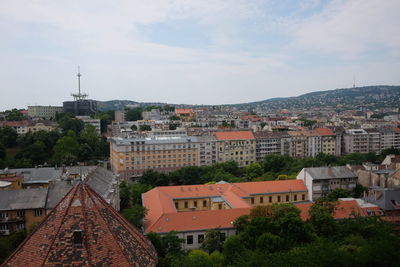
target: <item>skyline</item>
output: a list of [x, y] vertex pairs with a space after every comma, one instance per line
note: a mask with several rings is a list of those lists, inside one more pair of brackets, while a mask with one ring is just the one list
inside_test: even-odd
[[195, 104], [227, 104], [257, 101], [275, 97], [297, 96], [308, 92], [352, 87], [355, 76], [357, 86], [385, 84], [400, 85], [399, 71], [400, 67], [400, 30], [397, 26], [400, 21], [396, 13], [400, 6], [400, 2], [394, 0], [380, 1], [371, 0], [337, 1], [304, 0], [300, 1], [248, 1], [240, 0], [218, 1], [153, 1], [146, 3], [139, 1], [117, 1], [111, 5], [106, 1], [70, 1], [66, 3], [19, 1], [6, 1], [0, 4], [0, 32], [3, 37], [0, 47], [2, 62], [0, 66], [1, 92], [0, 109], [25, 108], [29, 105], [61, 105], [63, 101], [72, 100], [70, 94], [78, 91], [77, 66], [81, 65], [82, 81], [82, 92], [88, 93], [90, 98], [102, 101], [120, 99], [142, 102], [157, 102]]

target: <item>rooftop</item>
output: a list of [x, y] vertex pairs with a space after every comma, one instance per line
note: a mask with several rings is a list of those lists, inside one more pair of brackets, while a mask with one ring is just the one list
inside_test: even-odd
[[216, 132], [215, 135], [216, 139], [219, 140], [251, 140], [255, 139], [253, 132], [249, 131], [228, 131], [226, 132]]

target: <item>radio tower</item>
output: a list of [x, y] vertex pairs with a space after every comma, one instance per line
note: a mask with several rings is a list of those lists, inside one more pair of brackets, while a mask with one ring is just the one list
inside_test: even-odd
[[353, 88], [355, 88], [356, 87], [355, 82], [355, 74], [353, 77]]
[[78, 94], [71, 94], [74, 98], [75, 101], [83, 100], [87, 98], [88, 95], [84, 93], [83, 94], [81, 93], [80, 78], [83, 75], [80, 72], [80, 68], [78, 65], [78, 71], [77, 75], [78, 79]]

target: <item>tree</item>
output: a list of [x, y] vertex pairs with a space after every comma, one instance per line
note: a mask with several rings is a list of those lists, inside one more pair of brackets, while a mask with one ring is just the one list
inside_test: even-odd
[[146, 208], [140, 205], [135, 204], [130, 208], [123, 210], [122, 209], [122, 214], [129, 222], [135, 226], [135, 227], [140, 228], [143, 226], [143, 218], [146, 216], [147, 212]]
[[291, 168], [290, 167], [292, 160], [289, 156], [283, 155], [267, 155], [263, 160], [264, 173], [265, 172], [272, 172], [277, 173], [286, 171]]
[[6, 154], [6, 151], [4, 146], [0, 141], [0, 159], [5, 158]]
[[246, 177], [249, 179], [253, 179], [259, 177], [263, 174], [263, 169], [260, 163], [256, 162], [254, 162], [247, 166], [246, 167], [245, 169], [246, 173]]
[[337, 201], [339, 197], [340, 198], [345, 198], [350, 197], [350, 192], [348, 190], [340, 188], [335, 188], [337, 189], [332, 190], [326, 197], [328, 201]]
[[205, 238], [201, 245], [201, 248], [211, 253], [215, 251], [217, 251], [221, 252], [223, 247], [223, 244], [225, 240], [225, 235], [219, 231], [219, 228], [214, 228], [216, 229], [211, 229], [206, 232]]
[[321, 199], [314, 203], [311, 207], [309, 211], [310, 216], [309, 221], [312, 225], [318, 234], [323, 236], [327, 236], [331, 235], [335, 233], [336, 227], [335, 222], [333, 217], [334, 207], [334, 203]]
[[169, 126], [169, 130], [176, 130], [179, 125], [174, 123], [170, 123]]
[[176, 115], [173, 115], [169, 117], [169, 120], [175, 120], [173, 121], [177, 120], [180, 120], [180, 117]]
[[58, 164], [67, 164], [67, 165], [76, 163], [77, 162], [79, 153], [80, 153], [81, 147], [76, 137], [74, 132], [71, 129], [67, 134], [67, 135], [59, 139], [54, 147], [54, 151], [53, 160]]
[[41, 141], [35, 141], [34, 143], [28, 146], [23, 148], [22, 151], [19, 152], [16, 157], [19, 158], [26, 158], [31, 160], [33, 164], [42, 164], [47, 160], [48, 160], [50, 156], [48, 152], [47, 151], [45, 144]]
[[71, 130], [76, 133], [76, 135], [80, 134], [80, 133], [84, 128], [84, 122], [81, 120], [75, 118], [72, 114], [66, 113], [58, 120], [58, 123], [60, 127], [63, 131], [63, 133], [66, 133]]
[[138, 129], [138, 128], [134, 123], [131, 127], [132, 131], [137, 131]]
[[8, 121], [21, 121], [25, 119], [27, 119], [21, 112], [20, 110], [16, 109], [11, 109], [13, 110], [9, 110], [5, 111], [5, 120]]
[[262, 129], [268, 124], [265, 122], [261, 122], [260, 124], [260, 128]]
[[143, 119], [142, 114], [142, 108], [138, 107], [137, 108], [129, 109], [126, 113], [126, 120], [129, 121], [134, 121], [141, 120]]
[[150, 125], [147, 125], [143, 124], [145, 125], [140, 125], [139, 129], [141, 130], [139, 131], [151, 131], [152, 129]]
[[6, 147], [8, 148], [13, 147], [16, 145], [18, 135], [17, 134], [16, 130], [10, 127], [6, 126], [7, 127], [0, 127], [0, 143], [1, 143]]

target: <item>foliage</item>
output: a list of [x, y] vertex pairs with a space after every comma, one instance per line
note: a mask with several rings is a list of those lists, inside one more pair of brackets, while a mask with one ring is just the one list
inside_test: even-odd
[[17, 131], [12, 128], [7, 126], [5, 127], [0, 127], [0, 143], [1, 143], [6, 147], [14, 147], [17, 141]]
[[131, 127], [132, 131], [137, 131], [138, 129], [138, 128], [134, 123]]
[[146, 208], [141, 205], [135, 204], [134, 205], [127, 209], [122, 210], [121, 212], [124, 217], [132, 224], [136, 227], [140, 229], [143, 225], [143, 218], [146, 216], [147, 212]]
[[62, 129], [63, 133], [66, 133], [70, 131], [70, 130], [74, 132], [77, 136], [84, 128], [84, 123], [82, 120], [78, 119], [75, 118], [72, 114], [68, 113], [64, 113], [60, 115], [58, 121], [59, 127]]
[[147, 125], [143, 124], [145, 125], [140, 125], [139, 129], [141, 130], [139, 131], [151, 131], [152, 129], [150, 125]]
[[138, 107], [137, 108], [129, 109], [127, 110], [126, 115], [126, 120], [129, 121], [134, 121], [141, 120], [143, 119], [142, 114], [142, 108]]
[[263, 169], [260, 163], [256, 162], [250, 164], [245, 168], [246, 176], [249, 180], [256, 178], [262, 175], [263, 173]]
[[0, 236], [0, 264], [6, 260], [7, 258], [18, 246], [26, 237], [26, 231], [24, 230], [18, 230], [20, 231], [13, 232], [8, 236]]
[[223, 247], [223, 244], [225, 240], [225, 235], [224, 235], [220, 232], [218, 228], [214, 228], [216, 229], [211, 229], [206, 231], [205, 239], [204, 240], [201, 245], [201, 248], [209, 253], [211, 253], [215, 251], [217, 251], [221, 252]]
[[326, 196], [327, 200], [332, 201], [336, 201], [340, 198], [344, 198], [351, 197], [351, 196], [348, 190], [340, 188], [337, 188], [333, 190]]
[[20, 121], [25, 120], [28, 118], [22, 114], [21, 110], [15, 109], [11, 109], [13, 110], [6, 110], [4, 113], [6, 122], [7, 121]]
[[180, 120], [180, 117], [176, 115], [171, 115], [169, 118], [169, 120], [175, 120], [173, 121]]

